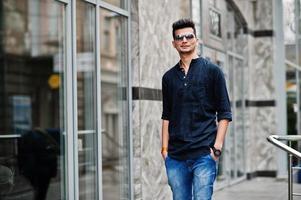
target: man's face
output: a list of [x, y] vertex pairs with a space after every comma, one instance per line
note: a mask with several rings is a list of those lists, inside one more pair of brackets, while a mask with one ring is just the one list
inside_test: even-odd
[[186, 28], [175, 30], [175, 38], [173, 42], [172, 41], [174, 48], [181, 54], [189, 54], [194, 52], [197, 45], [198, 40], [194, 34], [193, 29], [189, 27]]

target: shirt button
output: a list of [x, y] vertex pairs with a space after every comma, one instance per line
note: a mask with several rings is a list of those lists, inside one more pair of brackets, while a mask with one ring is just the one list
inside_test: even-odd
[[187, 83], [184, 83], [184, 86], [187, 86]]
[[182, 77], [185, 79], [186, 77], [187, 76]]

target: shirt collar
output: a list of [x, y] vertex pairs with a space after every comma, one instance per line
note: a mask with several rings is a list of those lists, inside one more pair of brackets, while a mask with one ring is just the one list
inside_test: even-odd
[[[184, 69], [181, 64], [181, 60], [179, 60], [178, 64], [176, 65], [178, 65], [177, 69], [183, 71], [181, 70], [185, 70]], [[191, 64], [198, 62], [196, 61], [201, 57], [197, 57], [197, 58], [191, 60]]]

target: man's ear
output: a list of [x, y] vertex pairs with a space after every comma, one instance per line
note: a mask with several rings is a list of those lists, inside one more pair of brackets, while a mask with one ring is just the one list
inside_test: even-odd
[[172, 41], [172, 44], [175, 49], [175, 43], [176, 42]]

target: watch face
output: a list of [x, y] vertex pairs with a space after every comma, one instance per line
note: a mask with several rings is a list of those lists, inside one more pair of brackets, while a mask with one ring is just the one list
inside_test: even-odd
[[221, 156], [221, 152], [222, 154], [221, 150], [219, 150], [215, 149], [214, 151], [214, 155], [218, 157]]

